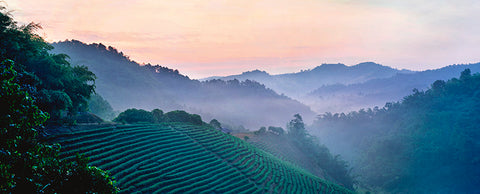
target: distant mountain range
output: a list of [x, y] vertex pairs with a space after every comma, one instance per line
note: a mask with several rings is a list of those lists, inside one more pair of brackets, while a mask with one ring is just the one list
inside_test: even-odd
[[400, 73], [388, 78], [384, 78], [372, 79], [362, 83], [350, 84], [336, 84], [323, 86], [304, 96], [301, 101], [310, 106], [317, 112], [341, 112], [357, 110], [361, 108], [372, 108], [375, 106], [383, 107], [386, 102], [392, 102], [402, 100], [403, 97], [411, 94], [413, 89], [424, 90], [430, 87], [430, 84], [437, 80], [447, 80], [458, 76], [464, 70], [468, 68], [474, 73], [480, 72], [480, 63], [476, 63], [465, 65], [452, 65], [434, 70], [430, 70], [412, 73]]
[[203, 81], [193, 80], [175, 70], [163, 66], [147, 64], [141, 65], [129, 58], [117, 49], [100, 44], [88, 44], [75, 40], [53, 43], [55, 53], [64, 53], [70, 56], [71, 65], [85, 65], [97, 76], [96, 85], [96, 91], [111, 104], [114, 109], [120, 111], [130, 108], [140, 108], [148, 110], [159, 108], [165, 111], [180, 109], [193, 113], [200, 114], [204, 120], [208, 121], [215, 118], [226, 125], [236, 128], [241, 125], [251, 129], [257, 129], [261, 126], [284, 126], [291, 119], [294, 114], [299, 113], [308, 120], [313, 120], [315, 113], [307, 106], [286, 96], [278, 94], [274, 91], [255, 81], [241, 81], [235, 80], [231, 81], [215, 80]]
[[377, 106], [382, 107], [387, 102], [397, 101], [410, 94], [414, 88], [421, 90], [428, 88], [430, 84], [437, 80], [446, 80], [455, 77], [466, 68], [470, 68], [473, 73], [480, 71], [480, 63], [464, 65], [454, 65], [434, 70], [430, 70], [418, 72], [406, 70], [399, 70], [371, 62], [366, 62], [351, 66], [347, 66], [343, 64], [325, 64], [318, 66], [311, 70], [306, 70], [296, 73], [272, 75], [264, 71], [257, 70], [245, 72], [241, 74], [222, 77], [213, 77], [202, 79], [205, 80], [213, 79], [230, 80], [254, 80], [263, 84], [277, 92], [292, 97], [309, 106], [317, 113], [332, 112], [345, 112]]
[[326, 85], [339, 84], [350, 84], [361, 83], [373, 79], [392, 77], [398, 73], [412, 73], [408, 70], [399, 70], [371, 62], [366, 62], [353, 66], [347, 66], [343, 64], [324, 64], [315, 68], [310, 70], [306, 70], [296, 73], [292, 73], [275, 75], [271, 75], [264, 71], [257, 70], [245, 72], [241, 74], [222, 77], [213, 77], [202, 79], [203, 80], [217, 79], [226, 80], [231, 80], [236, 79], [240, 81], [250, 79], [265, 84], [267, 87], [291, 97], [300, 98], [318, 88]]

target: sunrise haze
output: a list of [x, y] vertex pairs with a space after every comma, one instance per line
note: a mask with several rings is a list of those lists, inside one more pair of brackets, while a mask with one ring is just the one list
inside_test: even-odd
[[371, 61], [400, 69], [422, 70], [442, 67], [453, 64], [479, 62], [480, 58], [480, 26], [478, 20], [480, 16], [480, 2], [473, 0], [441, 1], [414, 0], [398, 1], [360, 0], [355, 1], [343, 0], [264, 0], [256, 1], [250, 0], [212, 1], [178, 0], [174, 1], [136, 0], [115, 1], [111, 0], [51, 0], [47, 1], [31, 0], [17, 0], [4, 2], [18, 21], [25, 23], [33, 21], [42, 25], [43, 29], [38, 31], [47, 41], [52, 42], [68, 39], [75, 39], [90, 43], [95, 42], [113, 46], [127, 54], [132, 59], [140, 63], [158, 64], [176, 69], [193, 78], [202, 78], [207, 76], [237, 74], [246, 70], [261, 69], [273, 73], [293, 72], [314, 67], [323, 63], [341, 63], [352, 65], [366, 61]]

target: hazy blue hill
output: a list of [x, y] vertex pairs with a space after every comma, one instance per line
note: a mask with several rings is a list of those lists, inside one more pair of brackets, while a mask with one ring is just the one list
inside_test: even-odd
[[53, 43], [55, 53], [67, 53], [71, 58], [71, 64], [76, 65], [80, 64], [88, 66], [90, 70], [96, 74], [96, 91], [108, 101], [115, 110], [122, 111], [128, 108], [138, 108], [150, 110], [157, 108], [167, 111], [178, 109], [183, 109], [193, 113], [200, 114], [204, 119], [209, 120], [215, 118], [224, 123], [235, 125], [242, 125], [246, 127], [257, 128], [261, 125], [278, 125], [283, 126], [288, 119], [294, 114], [299, 113], [311, 121], [315, 115], [308, 106], [284, 96], [280, 95], [257, 82], [247, 80], [225, 81], [220, 80], [201, 82], [180, 74], [179, 71], [158, 65], [141, 65], [130, 59], [126, 55], [114, 48], [105, 46], [101, 44], [86, 44], [75, 40]]
[[387, 102], [400, 100], [404, 96], [409, 95], [414, 88], [423, 90], [430, 86], [431, 83], [437, 80], [446, 80], [456, 76], [462, 71], [469, 67], [472, 72], [480, 72], [480, 63], [464, 65], [452, 65], [440, 69], [404, 74], [406, 73], [400, 73], [388, 78], [372, 79], [363, 83], [349, 84], [342, 84], [326, 85], [319, 88], [312, 92], [305, 98], [304, 102], [311, 106], [315, 111], [322, 112], [336, 112], [349, 111], [367, 107], [382, 106]]
[[[87, 66], [91, 71], [95, 73], [97, 77], [96, 84], [96, 91], [106, 99], [112, 106], [115, 110], [122, 110], [133, 107], [140, 108], [151, 108], [153, 103], [168, 110], [181, 108], [181, 106], [175, 102], [173, 96], [168, 92], [166, 83], [152, 80], [156, 80], [155, 72], [153, 72], [147, 68], [140, 66], [122, 53], [111, 47], [106, 47], [102, 44], [91, 44], [87, 45], [79, 41], [73, 40], [71, 41], [53, 43], [55, 53], [66, 53], [70, 56], [72, 65], [81, 64]], [[182, 75], [177, 74], [179, 78]]]
[[275, 75], [271, 75], [264, 71], [256, 70], [242, 73], [242, 74], [218, 78], [224, 80], [229, 80], [233, 79], [244, 80], [248, 79], [257, 81], [278, 92], [295, 98], [300, 99], [306, 94], [324, 85], [339, 84], [346, 84], [361, 83], [372, 79], [385, 78], [391, 77], [401, 72], [406, 73], [411, 72], [406, 70], [399, 70], [371, 62], [367, 62], [352, 66], [347, 66], [343, 64], [325, 64], [315, 67], [314, 69], [301, 71], [302, 72]]
[[241, 80], [245, 80], [248, 79], [252, 80], [263, 79], [261, 78], [265, 79], [269, 77], [271, 77], [272, 76], [265, 71], [262, 71], [257, 69], [257, 70], [250, 71], [244, 72], [240, 75], [238, 76], [234, 75], [232, 76], [220, 77], [216, 79], [229, 80], [241, 78]]
[[206, 81], [216, 79], [227, 80], [231, 80], [235, 79], [240, 80], [246, 80], [246, 79], [258, 81], [258, 82], [262, 83], [260, 80], [270, 79], [273, 76], [271, 75], [265, 71], [263, 71], [256, 69], [256, 70], [244, 72], [239, 75], [221, 76], [214, 76], [201, 79], [199, 80]]

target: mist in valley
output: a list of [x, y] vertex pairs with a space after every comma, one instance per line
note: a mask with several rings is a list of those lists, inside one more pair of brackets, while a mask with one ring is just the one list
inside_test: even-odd
[[204, 120], [217, 119], [221, 122], [239, 129], [257, 129], [262, 125], [284, 126], [294, 114], [299, 113], [311, 122], [316, 114], [307, 106], [296, 100], [284, 95], [280, 95], [273, 90], [258, 82], [249, 80], [211, 80], [203, 81], [193, 80], [175, 70], [157, 65], [146, 64], [140, 65], [112, 47], [108, 47], [101, 44], [92, 44], [88, 45], [79, 41], [73, 40], [71, 41], [53, 43], [55, 53], [68, 53], [72, 64], [77, 65], [85, 65], [97, 75], [96, 86], [96, 92], [111, 104], [112, 108], [118, 112], [131, 108], [138, 108], [147, 110], [160, 109], [164, 111], [184, 110], [201, 115]]
[[[476, 57], [478, 38], [469, 26], [479, 4], [465, 1], [456, 6], [443, 2], [433, 7], [431, 3], [325, 2], [280, 2], [234, 3], [218, 2], [207, 4], [182, 2], [175, 4], [160, 2], [154, 5], [144, 2], [131, 6], [96, 3], [99, 7], [115, 9], [128, 6], [141, 20], [117, 19], [119, 12], [103, 13], [93, 22], [83, 22], [96, 14], [82, 15], [81, 10], [95, 11], [97, 7], [65, 3], [79, 9], [73, 19], [53, 8], [19, 15], [23, 19], [33, 16], [41, 18], [51, 12], [65, 15], [65, 21], [56, 20], [45, 26], [55, 39], [44, 35], [40, 24], [17, 22], [6, 6], [0, 3], [0, 63], [1, 91], [0, 138], [0, 193], [9, 193], [88, 193], [414, 193], [479, 193], [480, 177], [480, 65]], [[44, 2], [23, 0], [13, 6], [42, 7]], [[66, 35], [80, 39], [58, 41]], [[63, 35], [51, 33], [53, 28]], [[456, 62], [463, 64], [441, 65]], [[130, 31], [117, 26], [127, 26]]]
[[[470, 92], [475, 83], [469, 78], [480, 70], [480, 64], [453, 65], [434, 70], [420, 71], [398, 70], [371, 62], [361, 63], [354, 66], [346, 66], [342, 64], [323, 64], [313, 69], [287, 74], [271, 75], [265, 71], [255, 70], [236, 75], [193, 80], [176, 70], [157, 65], [136, 63], [114, 48], [98, 44], [87, 44], [74, 40], [54, 43], [54, 53], [68, 53], [72, 64], [84, 64], [97, 75], [97, 98], [104, 99], [109, 114], [96, 113], [105, 118], [114, 118], [116, 114], [130, 108], [150, 110], [159, 109], [165, 111], [181, 110], [200, 115], [205, 122], [219, 120], [218, 129], [235, 135], [277, 156], [307, 169], [315, 175], [350, 188], [378, 192], [447, 192], [455, 190], [469, 191], [471, 183], [462, 183], [448, 179], [437, 180], [439, 175], [428, 171], [449, 163], [449, 174], [475, 170], [474, 166], [459, 163], [476, 160], [472, 158], [461, 158], [451, 161], [445, 156], [460, 157], [473, 153], [465, 149], [474, 147], [457, 146], [470, 139], [447, 139], [452, 135], [470, 134], [469, 128], [458, 127], [458, 122], [468, 122], [476, 126], [476, 115], [460, 101], [450, 108], [446, 107], [455, 91]], [[292, 135], [292, 116], [296, 114], [301, 115], [302, 135], [298, 136]], [[473, 103], [478, 96], [464, 96], [462, 99]], [[449, 117], [457, 112], [461, 115], [470, 113], [471, 117]], [[434, 184], [449, 182], [445, 187], [435, 187]], [[446, 132], [452, 128], [459, 132]], [[468, 177], [477, 176], [469, 172]]]

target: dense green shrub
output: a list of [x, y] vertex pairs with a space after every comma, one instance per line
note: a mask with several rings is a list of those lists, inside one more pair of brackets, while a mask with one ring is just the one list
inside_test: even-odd
[[189, 123], [197, 125], [203, 125], [203, 122], [200, 116], [195, 114], [190, 114], [184, 111], [179, 110], [168, 112], [164, 114], [162, 110], [158, 109], [155, 109], [150, 112], [140, 109], [136, 109], [128, 109], [117, 116], [113, 121], [117, 122], [126, 123], [142, 123], [140, 122], [149, 123], [174, 122], [178, 122]]
[[218, 120], [214, 119], [212, 119], [209, 123], [211, 126], [218, 130], [221, 130], [222, 128], [221, 124]]
[[[279, 127], [277, 127], [269, 126], [268, 128], [268, 132], [269, 131], [276, 134], [280, 135], [284, 135], [285, 134], [285, 130], [283, 128]], [[264, 130], [262, 127], [259, 131], [260, 133], [264, 132]]]
[[154, 123], [155, 121], [155, 119], [152, 113], [141, 109], [137, 109], [133, 108], [134, 109], [128, 109], [125, 111], [119, 114], [113, 121], [117, 122], [128, 123], [134, 123], [143, 122]]
[[197, 125], [202, 125], [203, 123], [203, 122], [200, 116], [195, 114], [190, 114], [184, 111], [180, 110], [175, 110], [177, 111], [172, 111], [167, 113], [164, 115], [167, 122], [180, 122], [191, 123]]
[[165, 121], [165, 119], [163, 111], [159, 109], [153, 109], [155, 110], [151, 110], [153, 111], [151, 112], [154, 119], [155, 124], [156, 123], [160, 123]]
[[254, 132], [255, 135], [259, 135], [267, 133], [266, 132], [266, 127], [264, 127], [262, 126], [259, 130], [255, 131]]

